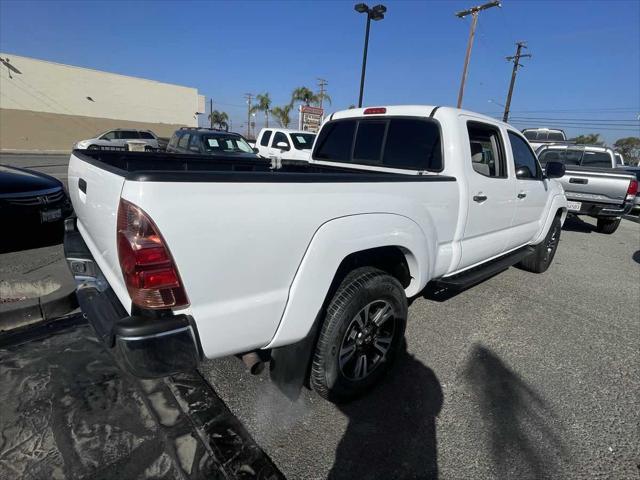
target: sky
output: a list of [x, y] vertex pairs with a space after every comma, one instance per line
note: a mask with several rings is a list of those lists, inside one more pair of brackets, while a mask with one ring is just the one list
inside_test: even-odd
[[[63, 63], [194, 87], [230, 115], [234, 131], [243, 131], [246, 120], [245, 93], [269, 93], [275, 106], [289, 103], [292, 89], [302, 85], [317, 90], [317, 77], [326, 78], [332, 102], [327, 111], [341, 110], [357, 103], [366, 17], [354, 11], [354, 1], [228, 1], [224, 2], [158, 1], [47, 1], [43, 2], [0, 0], [0, 51]], [[564, 126], [568, 135], [597, 132], [610, 144], [620, 137], [640, 135], [640, 0], [504, 0], [502, 8], [489, 9], [480, 13], [463, 105], [467, 109], [501, 117], [513, 66], [504, 57], [515, 54], [515, 41], [526, 41], [532, 58], [523, 59], [524, 67], [519, 70], [511, 108], [512, 122], [517, 128]], [[412, 104], [455, 105], [457, 98], [471, 18], [459, 19], [453, 14], [484, 1], [386, 1], [386, 19], [372, 22], [364, 97], [364, 105]], [[262, 122], [262, 114], [257, 114], [258, 129]]]

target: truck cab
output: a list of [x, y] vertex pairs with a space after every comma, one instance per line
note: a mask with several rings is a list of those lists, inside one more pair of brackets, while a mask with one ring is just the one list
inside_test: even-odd
[[274, 166], [282, 165], [282, 161], [306, 161], [309, 159], [316, 135], [315, 133], [297, 130], [293, 130], [281, 128], [263, 128], [259, 133], [255, 145], [258, 150], [258, 154], [265, 158], [271, 159]]

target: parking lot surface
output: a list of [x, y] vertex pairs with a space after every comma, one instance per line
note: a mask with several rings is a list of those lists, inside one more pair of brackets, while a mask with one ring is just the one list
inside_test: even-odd
[[0, 401], [2, 405], [0, 424], [0, 478], [33, 479], [200, 479], [251, 478], [276, 480], [283, 477], [197, 373], [183, 374], [160, 380], [138, 380], [120, 370], [112, 357], [99, 344], [80, 316], [59, 321], [60, 331], [0, 348]]
[[200, 369], [220, 396], [289, 479], [372, 479], [413, 478], [492, 479], [590, 478], [638, 479], [640, 470], [640, 352], [640, 230], [639, 225], [625, 220], [613, 236], [595, 233], [592, 221], [568, 220], [553, 264], [545, 274], [537, 275], [513, 268], [443, 302], [418, 297], [411, 305], [407, 333], [407, 352], [400, 360], [394, 374], [366, 397], [346, 405], [335, 406], [304, 389], [298, 401], [292, 404], [268, 380], [267, 374], [256, 377], [246, 374], [237, 359], [208, 360]]

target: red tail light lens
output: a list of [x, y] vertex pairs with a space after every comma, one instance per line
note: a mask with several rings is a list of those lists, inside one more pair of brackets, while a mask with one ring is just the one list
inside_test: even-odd
[[375, 114], [385, 114], [386, 112], [386, 108], [384, 107], [375, 107], [373, 108], [368, 108], [363, 111], [364, 115]]
[[627, 195], [630, 196], [636, 196], [638, 192], [638, 181], [634, 179], [635, 180], [631, 180], [627, 191]]
[[182, 307], [189, 305], [188, 299], [175, 264], [156, 225], [143, 210], [129, 202], [121, 199], [118, 212], [117, 227], [117, 241], [119, 261], [127, 288], [133, 303], [141, 308], [156, 309]]

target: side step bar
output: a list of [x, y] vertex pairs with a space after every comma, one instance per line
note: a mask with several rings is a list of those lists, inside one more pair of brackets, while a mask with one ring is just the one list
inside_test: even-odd
[[435, 286], [440, 288], [459, 289], [457, 290], [465, 289], [477, 284], [490, 277], [510, 267], [535, 252], [535, 247], [531, 246], [526, 246], [487, 263], [449, 277], [444, 277], [434, 281]]

